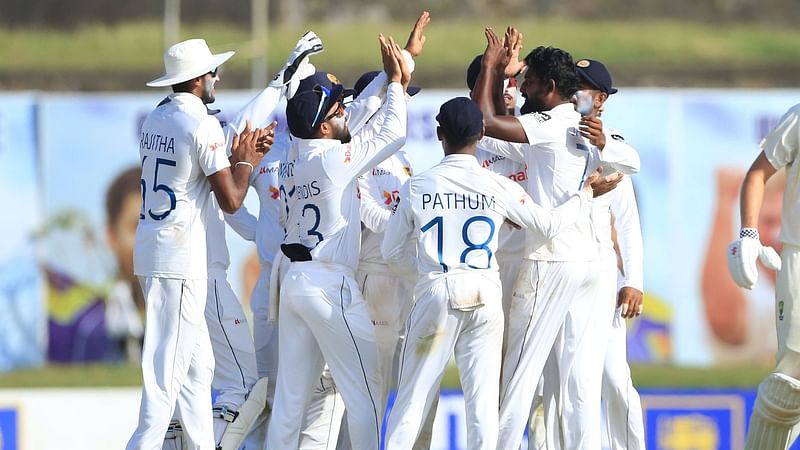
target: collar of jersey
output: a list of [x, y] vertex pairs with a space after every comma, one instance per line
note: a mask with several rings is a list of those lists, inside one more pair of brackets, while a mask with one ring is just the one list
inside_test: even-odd
[[474, 155], [462, 154], [452, 154], [444, 157], [441, 162], [460, 165], [478, 164], [476, 157]]
[[198, 113], [201, 112], [204, 114], [207, 114], [208, 109], [201, 99], [195, 95], [190, 93], [181, 92], [171, 94], [170, 97], [174, 103], [184, 105], [194, 110], [196, 109]]

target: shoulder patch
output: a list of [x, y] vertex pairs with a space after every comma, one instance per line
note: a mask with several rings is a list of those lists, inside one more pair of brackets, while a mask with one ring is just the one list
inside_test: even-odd
[[549, 114], [542, 112], [535, 112], [531, 113], [532, 116], [537, 122], [542, 123], [546, 121], [551, 119], [551, 117]]
[[619, 134], [611, 134], [612, 139], [622, 142], [626, 142], [625, 141], [624, 137]]

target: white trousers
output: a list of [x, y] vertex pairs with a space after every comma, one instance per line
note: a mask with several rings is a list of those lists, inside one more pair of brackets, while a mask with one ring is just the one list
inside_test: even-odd
[[127, 445], [128, 450], [152, 450], [161, 449], [168, 426], [174, 414], [180, 417], [184, 432], [184, 441], [190, 450], [214, 450], [213, 423], [211, 413], [211, 386], [214, 370], [214, 360], [204, 313], [207, 291], [207, 279], [190, 280], [144, 277], [138, 277], [146, 300], [146, 322], [142, 360], [143, 386], [138, 425]]
[[498, 252], [496, 255], [502, 288], [502, 303], [504, 315], [504, 328], [503, 347], [505, 352], [508, 335], [508, 317], [511, 306], [511, 301], [515, 284], [522, 262], [522, 253], [509, 254]]
[[[424, 418], [439, 390], [439, 386], [451, 356], [455, 355], [466, 406], [467, 450], [494, 450], [497, 441], [498, 405], [503, 320], [500, 285], [491, 286], [484, 277], [472, 276], [472, 282], [485, 285], [481, 293], [484, 306], [471, 311], [453, 310], [448, 303], [447, 278], [440, 278], [428, 287], [416, 289], [416, 302], [408, 318], [406, 336], [401, 353], [398, 394], [388, 420], [385, 450], [406, 450], [411, 449], [422, 427]], [[464, 277], [460, 277], [459, 283], [469, 282]]]
[[519, 450], [538, 382], [543, 372], [543, 368], [572, 303], [577, 301], [586, 304], [592, 299], [593, 276], [589, 276], [594, 263], [577, 261], [561, 262], [539, 261], [523, 259], [515, 285], [510, 306], [507, 348], [504, 355], [500, 389], [500, 413], [498, 450]]
[[[335, 386], [329, 370], [326, 365], [313, 387], [308, 407], [304, 415], [299, 448], [303, 450], [334, 450], [336, 444], [342, 417], [344, 413], [344, 403]], [[270, 405], [274, 404], [278, 367], [278, 322], [269, 321], [269, 294], [272, 263], [261, 264], [260, 274], [251, 296], [251, 307], [253, 311], [255, 349], [259, 377], [269, 377], [268, 400]], [[269, 415], [265, 416], [255, 427], [246, 443], [245, 450], [250, 450], [252, 443], [259, 442], [263, 445], [254, 448], [261, 450], [266, 439], [267, 429], [269, 425]], [[290, 264], [288, 260], [282, 258], [283, 263], [279, 277], [285, 276]]]
[[389, 390], [396, 385], [395, 358], [401, 339], [405, 332], [404, 328], [406, 320], [413, 304], [413, 291], [414, 287], [412, 283], [391, 273], [387, 265], [385, 273], [358, 271], [357, 280], [368, 308], [370, 318], [374, 324], [378, 355], [379, 367], [381, 378], [381, 403], [386, 404]]
[[601, 261], [591, 264], [588, 275], [571, 305], [554, 342], [543, 373], [543, 391], [547, 441], [547, 448], [555, 450], [600, 450], [602, 446], [601, 425], [602, 421], [601, 400], [602, 378], [606, 350], [613, 314], [616, 289], [616, 261]]
[[235, 410], [242, 404], [257, 380], [256, 360], [253, 342], [242, 306], [224, 274], [208, 278], [208, 298], [205, 310], [205, 315], [213, 350], [215, 365], [212, 387], [219, 392], [214, 406], [226, 406]]
[[383, 406], [380, 402], [380, 384], [374, 328], [371, 323], [365, 302], [352, 275], [347, 268], [312, 261], [292, 263], [281, 287], [279, 327], [280, 345], [277, 383], [273, 413], [267, 435], [267, 448], [286, 450], [298, 448], [302, 419], [313, 390], [326, 361], [345, 404], [350, 437], [354, 450], [377, 450], [379, 446], [381, 417]]
[[626, 342], [626, 326], [625, 319], [621, 317], [621, 308], [616, 308], [614, 314], [607, 347], [603, 374], [602, 389], [602, 399], [606, 412], [606, 433], [612, 450], [645, 450], [645, 438], [640, 395], [633, 385], [629, 366], [627, 361]]

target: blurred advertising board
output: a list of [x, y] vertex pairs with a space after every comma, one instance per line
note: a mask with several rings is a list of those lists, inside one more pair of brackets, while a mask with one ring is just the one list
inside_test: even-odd
[[[137, 424], [140, 390], [134, 388], [62, 389], [0, 389], [0, 450], [104, 450], [114, 448], [123, 448]], [[647, 448], [654, 450], [742, 450], [748, 421], [755, 397], [755, 390], [728, 389], [714, 390], [692, 390], [642, 389], [641, 394], [647, 437]], [[466, 422], [463, 394], [458, 390], [442, 390], [433, 430], [432, 450], [466, 450]], [[394, 401], [393, 392], [388, 403], [390, 408]], [[791, 449], [800, 450], [800, 444], [795, 444]], [[76, 408], [87, 413], [75, 414]], [[604, 442], [604, 450], [609, 448]]]
[[[123, 262], [130, 259], [132, 224], [126, 218], [123, 200], [136, 197], [134, 192], [111, 188], [124, 172], [138, 168], [139, 127], [145, 115], [168, 93], [156, 90], [142, 93], [86, 94], [4, 94], [0, 109], [0, 165], [3, 200], [12, 219], [0, 222], [6, 243], [0, 249], [0, 317], [17, 317], [12, 327], [0, 327], [0, 371], [48, 360], [57, 362], [124, 361], [125, 333], [137, 326], [118, 314], [126, 305], [142, 303], [131, 286], [136, 286]], [[772, 273], [762, 273], [754, 291], [735, 289], [725, 267], [723, 249], [738, 230], [737, 195], [743, 173], [758, 153], [758, 142], [778, 121], [783, 112], [800, 98], [800, 90], [724, 90], [622, 89], [608, 100], [602, 117], [607, 128], [613, 128], [641, 152], [642, 172], [634, 177], [645, 242], [645, 304], [643, 317], [629, 323], [628, 356], [634, 363], [667, 362], [685, 365], [754, 364], [772, 365], [775, 343]], [[467, 95], [465, 90], [424, 90], [409, 102], [407, 150], [416, 174], [435, 164], [443, 155], [435, 131], [439, 105], [451, 97]], [[232, 262], [229, 276], [236, 293], [247, 303], [258, 268], [253, 247], [229, 230], [227, 234]], [[779, 177], [767, 193], [760, 224], [762, 240], [779, 248], [776, 225], [780, 223], [781, 181]], [[222, 89], [214, 106], [230, 114], [236, 111], [255, 93]], [[740, 335], [732, 336], [721, 329], [721, 316], [732, 316], [732, 308], [742, 309]], [[251, 194], [245, 203], [252, 212], [258, 210], [258, 200]], [[281, 131], [286, 129], [281, 106], [276, 117]]]

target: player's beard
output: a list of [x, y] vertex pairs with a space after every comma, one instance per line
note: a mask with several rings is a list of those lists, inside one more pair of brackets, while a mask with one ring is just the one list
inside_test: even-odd
[[347, 127], [346, 115], [343, 115], [332, 118], [330, 121], [332, 128], [333, 132], [332, 134], [334, 139], [337, 139], [343, 143], [349, 143], [351, 140], [351, 135], [348, 126]]
[[539, 112], [544, 111], [548, 108], [537, 98], [533, 97], [525, 97], [525, 101], [520, 109], [520, 114], [525, 114], [533, 112]]
[[207, 77], [203, 79], [203, 89], [201, 98], [204, 104], [214, 103], [215, 99], [214, 90], [216, 79]]

